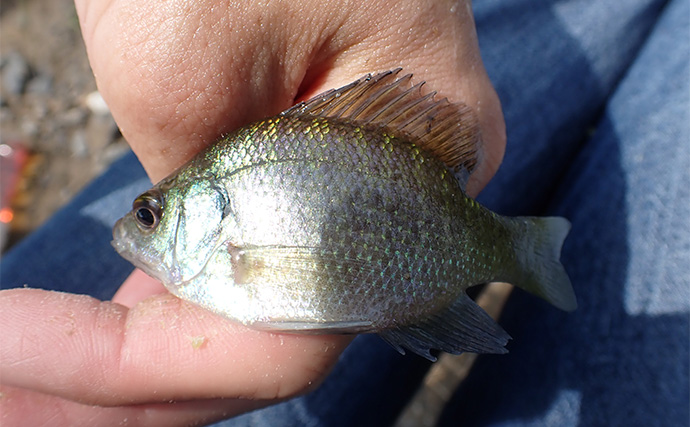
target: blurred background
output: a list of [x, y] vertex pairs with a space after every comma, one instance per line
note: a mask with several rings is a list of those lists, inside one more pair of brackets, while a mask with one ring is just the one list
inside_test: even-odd
[[4, 251], [40, 225], [90, 181], [128, 149], [96, 87], [83, 44], [73, 0], [1, 0], [0, 5], [0, 250]]

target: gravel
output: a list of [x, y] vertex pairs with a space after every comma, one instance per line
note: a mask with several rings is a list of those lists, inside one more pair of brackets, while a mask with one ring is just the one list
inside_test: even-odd
[[105, 103], [98, 92], [85, 52], [72, 0], [37, 0], [3, 1], [0, 17], [0, 39], [2, 43], [0, 54], [0, 143], [9, 143], [29, 149], [30, 155], [20, 177], [17, 192], [11, 203], [15, 215], [9, 227], [9, 245], [17, 241], [40, 225], [57, 209], [74, 197], [79, 190], [128, 149]]
[[2, 81], [3, 91], [10, 95], [20, 95], [23, 91], [26, 84], [30, 76], [30, 69], [28, 63], [22, 55], [15, 51], [10, 51], [10, 52], [2, 56], [0, 60], [0, 64], [2, 64]]

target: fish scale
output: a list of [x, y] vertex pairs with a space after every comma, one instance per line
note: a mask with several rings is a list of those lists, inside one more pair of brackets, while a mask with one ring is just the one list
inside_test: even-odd
[[[386, 259], [387, 279], [402, 283], [402, 272], [415, 272], [412, 254], [418, 255], [412, 248], [418, 244], [429, 247], [440, 246], [439, 253], [447, 252], [448, 248], [440, 245], [437, 239], [428, 238], [441, 233], [433, 229], [438, 226], [438, 222], [431, 222], [427, 225], [433, 230], [419, 241], [413, 241], [408, 225], [416, 219], [400, 215], [388, 216], [385, 207], [381, 211], [381, 203], [368, 204], [367, 200], [377, 200], [369, 194], [385, 187], [379, 182], [382, 174], [370, 174], [376, 181], [370, 182], [357, 173], [350, 173], [351, 158], [348, 148], [347, 140], [341, 139], [338, 143], [325, 148], [329, 151], [339, 151], [339, 153], [329, 153], [323, 156], [341, 165], [338, 169], [333, 168], [327, 173], [320, 173], [318, 168], [304, 181], [292, 177], [290, 167], [281, 167], [284, 163], [267, 163], [260, 167], [265, 171], [254, 170], [246, 176], [253, 178], [248, 182], [237, 183], [241, 192], [252, 193], [266, 186], [284, 194], [295, 193], [298, 197], [290, 198], [286, 207], [288, 221], [275, 229], [272, 238], [274, 243], [277, 236], [283, 236], [295, 223], [297, 228], [303, 228], [306, 224], [321, 223], [323, 227], [305, 242], [285, 241], [279, 243], [288, 246], [299, 244], [326, 248], [332, 252], [329, 258], [362, 261], [366, 260], [366, 255], [372, 253], [371, 248], [385, 246], [393, 256]], [[325, 268], [325, 276], [319, 280], [324, 288], [342, 285], [343, 281], [330, 274], [331, 269]], [[318, 190], [324, 183], [344, 182], [349, 191], [343, 191], [343, 184], [332, 192]], [[374, 283], [352, 277], [371, 296], [378, 286]], [[371, 169], [393, 164], [398, 160], [391, 158], [382, 160], [378, 155], [369, 161], [378, 164]], [[255, 145], [264, 146], [264, 141], [257, 144], [257, 136], [265, 134], [260, 125], [251, 139]], [[316, 194], [322, 201], [302, 200], [300, 196], [305, 193]], [[399, 198], [399, 195], [382, 194], [380, 199], [387, 200]], [[340, 271], [350, 269], [352, 264], [346, 264], [332, 271]], [[412, 185], [414, 180], [398, 182], [399, 186]], [[393, 156], [395, 152], [385, 149], [381, 151]], [[426, 216], [417, 211], [413, 213], [418, 218]], [[408, 188], [401, 195], [413, 194]], [[445, 269], [445, 274], [454, 274], [452, 270]], [[234, 188], [228, 190], [232, 195], [237, 192]], [[397, 144], [394, 149], [399, 150], [404, 146]], [[286, 188], [285, 182], [289, 183], [292, 189]], [[424, 285], [412, 283], [412, 287]], [[425, 217], [434, 216], [433, 212]], [[448, 241], [447, 245], [456, 243]], [[393, 222], [401, 225], [393, 226]]]
[[571, 284], [557, 257], [570, 224], [563, 218], [505, 218], [492, 213], [464, 194], [465, 181], [481, 160], [481, 142], [474, 112], [462, 104], [452, 104], [423, 93], [420, 85], [410, 86], [410, 75], [397, 79], [398, 70], [364, 78], [335, 91], [329, 91], [273, 117], [255, 123], [227, 135], [135, 200], [132, 212], [115, 225], [113, 243], [118, 252], [164, 284], [174, 295], [252, 327], [292, 333], [377, 333], [403, 353], [405, 348], [433, 360], [432, 348], [455, 353], [466, 351], [502, 353], [509, 336], [466, 296], [466, 288], [491, 281], [509, 281], [568, 311], [576, 306]]

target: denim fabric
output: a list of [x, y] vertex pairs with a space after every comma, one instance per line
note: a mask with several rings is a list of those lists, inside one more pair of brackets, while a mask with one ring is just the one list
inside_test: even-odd
[[[637, 0], [617, 1], [475, 0], [474, 8], [483, 58], [503, 104], [508, 129], [508, 147], [502, 168], [479, 198], [482, 203], [503, 214], [555, 214], [567, 216], [574, 224], [563, 251], [563, 262], [572, 279], [580, 306], [574, 313], [563, 313], [529, 295], [514, 291], [500, 323], [514, 337], [506, 356], [482, 356], [447, 406], [440, 425], [687, 425], [689, 419], [690, 267], [690, 42], [690, 0]], [[29, 286], [63, 290], [109, 298], [132, 268], [109, 247], [111, 225], [127, 210], [134, 196], [149, 185], [135, 158], [130, 154], [115, 165], [49, 222], [5, 256], [0, 267], [1, 287]], [[308, 395], [219, 424], [224, 425], [319, 426], [387, 425], [394, 421], [430, 365], [416, 356], [401, 356], [374, 336], [360, 336], [353, 342], [323, 386]]]
[[688, 1], [675, 1], [669, 4], [625, 72], [605, 105], [602, 118], [590, 127], [593, 135], [586, 139], [558, 184], [547, 206], [548, 212], [569, 217], [574, 225], [563, 251], [563, 261], [573, 280], [580, 306], [573, 314], [560, 313], [523, 294], [515, 293], [501, 320], [513, 337], [508, 361], [495, 357], [482, 357], [446, 408], [441, 425], [457, 425], [459, 419], [466, 425], [526, 425], [643, 426], [687, 425], [690, 416], [688, 376], [690, 289], [690, 222], [687, 213], [690, 208], [690, 123], [688, 119], [690, 63], [688, 41], [690, 9]]
[[[685, 219], [690, 202], [684, 182], [690, 183], [690, 131], [688, 127], [688, 71], [687, 2], [676, 2], [659, 18], [666, 5], [662, 2], [591, 3], [587, 2], [477, 2], [474, 6], [484, 61], [503, 103], [510, 141], [502, 168], [479, 200], [503, 214], [560, 214], [569, 217], [575, 226], [562, 254], [579, 296], [580, 308], [573, 314], [561, 313], [529, 295], [515, 293], [503, 317], [503, 325], [513, 336], [510, 356], [482, 356], [472, 374], [454, 396], [441, 420], [441, 425], [682, 425], [688, 421], [688, 331], [690, 222]], [[405, 371], [398, 371], [383, 388], [371, 388], [363, 382], [352, 397], [339, 399], [320, 390], [311, 395], [224, 423], [233, 426], [277, 423], [281, 425], [382, 425], [386, 419], [380, 410], [370, 411], [372, 399], [382, 408], [392, 400], [402, 402], [410, 395], [396, 387]], [[380, 373], [363, 356], [351, 372]], [[335, 371], [326, 384], [354, 384], [354, 379]], [[348, 350], [346, 360], [370, 342], [359, 339]], [[388, 363], [399, 361], [399, 356], [389, 352]], [[663, 161], [645, 163], [645, 154]], [[350, 410], [353, 401], [360, 401], [359, 411]]]

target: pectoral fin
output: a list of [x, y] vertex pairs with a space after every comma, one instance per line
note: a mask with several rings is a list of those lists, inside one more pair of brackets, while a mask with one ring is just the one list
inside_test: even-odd
[[507, 354], [505, 346], [510, 337], [488, 314], [465, 294], [463, 293], [450, 307], [418, 324], [383, 331], [378, 334], [403, 355], [406, 349], [435, 362], [437, 358], [430, 354], [430, 350], [435, 349], [454, 354], [459, 354], [463, 352]]

